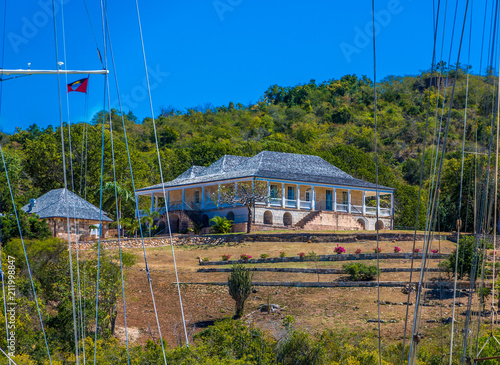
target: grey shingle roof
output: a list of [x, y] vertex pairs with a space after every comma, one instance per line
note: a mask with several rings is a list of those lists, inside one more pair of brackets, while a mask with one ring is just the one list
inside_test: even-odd
[[[72, 219], [78, 219], [99, 221], [100, 209], [67, 189], [54, 189], [48, 192], [37, 199], [34, 206], [30, 211], [30, 206], [29, 204], [22, 207], [23, 211], [33, 214], [37, 214], [41, 218], [66, 218], [69, 210], [69, 217]], [[106, 212], [102, 211], [102, 222], [112, 222], [113, 220], [108, 217]], [[65, 204], [65, 190], [67, 191], [67, 204]]]
[[[171, 187], [218, 181], [223, 180], [253, 177], [325, 184], [332, 184], [375, 189], [375, 184], [355, 178], [317, 156], [264, 151], [251, 158], [247, 157], [226, 155], [211, 165], [193, 174], [193, 170], [187, 174], [192, 168], [174, 180], [164, 183], [165, 188]], [[143, 191], [161, 188], [161, 183], [153, 186], [145, 187], [137, 191]], [[378, 189], [393, 190], [395, 189], [379, 185]]]

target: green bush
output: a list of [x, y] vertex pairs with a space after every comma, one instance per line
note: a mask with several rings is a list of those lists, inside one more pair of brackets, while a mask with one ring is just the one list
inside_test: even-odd
[[252, 289], [252, 278], [253, 276], [248, 269], [245, 268], [244, 265], [238, 264], [233, 266], [233, 270], [230, 275], [228, 279], [229, 294], [235, 301], [235, 305], [236, 309], [235, 318], [239, 318], [242, 316], [244, 308], [244, 304], [246, 300], [250, 294]]
[[209, 221], [213, 223], [211, 227], [211, 231], [214, 233], [218, 233], [225, 234], [229, 233], [231, 230], [233, 221], [226, 218], [225, 217], [215, 216]]
[[[474, 236], [462, 236], [458, 245], [458, 249], [453, 251], [452, 253], [443, 263], [449, 273], [454, 277], [455, 273], [456, 256], [458, 252], [458, 270], [456, 274], [459, 279], [463, 278], [465, 276], [470, 277], [472, 269], [475, 265], [475, 276], [478, 277], [482, 266], [483, 256], [480, 250], [476, 249], [476, 241]], [[483, 240], [480, 240], [478, 244], [479, 248], [482, 248], [484, 244]]]
[[355, 263], [351, 264], [347, 264], [343, 265], [343, 269], [350, 275], [350, 279], [356, 281], [370, 281], [375, 279], [378, 273], [377, 269], [375, 265], [366, 265], [362, 263]]

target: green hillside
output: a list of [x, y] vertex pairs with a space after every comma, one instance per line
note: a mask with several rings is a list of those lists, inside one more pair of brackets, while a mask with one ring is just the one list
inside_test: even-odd
[[[375, 144], [373, 102], [373, 82], [365, 76], [348, 75], [319, 83], [314, 80], [304, 84], [288, 87], [273, 85], [264, 92], [258, 103], [251, 105], [233, 104], [217, 107], [195, 107], [183, 111], [163, 106], [156, 121], [157, 133], [165, 181], [175, 178], [191, 165], [209, 165], [225, 154], [251, 156], [263, 150], [319, 155], [331, 163], [358, 178], [375, 183]], [[442, 110], [446, 83], [446, 100], [451, 93], [455, 72], [442, 66], [442, 73], [432, 75], [427, 71], [415, 76], [390, 76], [377, 84], [378, 100], [378, 160], [380, 184], [396, 188], [396, 227], [414, 227], [428, 104], [430, 109], [423, 187], [428, 187], [438, 141], [442, 143], [448, 112], [448, 101]], [[455, 226], [459, 196], [462, 140], [466, 100], [468, 104], [465, 143], [467, 151], [487, 152], [495, 98], [493, 79], [489, 76], [467, 75], [464, 68], [457, 75], [455, 97], [452, 109], [440, 199], [440, 230], [452, 230]], [[0, 134], [15, 194], [20, 205], [49, 190], [63, 186], [62, 154], [60, 129], [52, 127], [42, 129], [33, 124], [30, 128], [8, 135]], [[73, 181], [74, 191], [98, 206], [101, 168], [102, 122], [106, 118], [104, 145], [104, 182], [113, 181], [109, 119], [101, 112], [88, 124], [80, 123], [71, 125], [71, 159], [69, 144], [69, 126], [64, 129], [69, 182]], [[160, 182], [152, 119], [140, 120], [130, 112], [123, 116], [129, 144], [136, 187], [142, 187]], [[472, 218], [473, 192], [469, 187], [480, 181], [487, 160], [485, 156], [467, 153], [465, 158], [464, 189], [461, 203], [469, 209], [463, 209], [462, 219], [470, 227]], [[118, 111], [112, 110], [112, 116], [117, 178], [119, 185], [132, 190], [122, 119]], [[0, 176], [1, 210], [5, 212], [12, 209], [3, 167]], [[425, 207], [421, 212], [420, 227], [425, 224]], [[133, 206], [128, 206], [125, 215], [133, 216]], [[426, 195], [424, 188], [423, 203]]]

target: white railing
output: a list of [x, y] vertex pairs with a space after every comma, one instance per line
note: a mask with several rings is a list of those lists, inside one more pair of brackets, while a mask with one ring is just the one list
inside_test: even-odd
[[365, 214], [368, 215], [376, 215], [377, 213], [376, 207], [367, 207], [369, 206], [365, 207]]
[[285, 199], [285, 207], [290, 208], [296, 208], [297, 206], [297, 201], [293, 199], [294, 200], [290, 199]]
[[300, 201], [300, 208], [303, 209], [310, 209], [308, 210], [312, 209], [312, 202], [310, 201]]
[[392, 214], [391, 209], [389, 208], [379, 208], [379, 215], [381, 216], [388, 217], [386, 216], [391, 216]]
[[356, 214], [362, 214], [363, 212], [363, 206], [355, 205], [351, 205], [351, 213]]
[[271, 206], [282, 206], [282, 199], [280, 198], [270, 198], [269, 201]]
[[336, 206], [336, 210], [340, 212], [348, 212], [348, 204], [341, 204], [337, 203]]

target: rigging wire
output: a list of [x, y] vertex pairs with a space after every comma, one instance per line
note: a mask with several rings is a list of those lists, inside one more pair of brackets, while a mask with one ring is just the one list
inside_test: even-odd
[[[450, 98], [449, 109], [442, 147], [439, 169], [437, 172], [437, 176], [436, 183], [432, 197], [433, 202], [430, 214], [431, 222], [434, 221], [436, 210], [436, 201], [440, 183], [443, 164], [444, 161], [448, 135], [451, 118], [451, 112], [455, 94], [457, 77], [464, 33], [467, 17], [469, 4], [469, 0], [467, 0], [465, 8], [463, 25], [462, 26], [461, 36], [458, 50], [457, 61], [455, 69], [454, 81]], [[414, 349], [413, 357], [411, 349], [415, 347], [414, 344], [415, 335], [418, 335], [418, 325], [417, 321], [419, 310], [419, 305], [421, 297], [421, 288], [424, 270], [421, 270], [421, 274], [420, 276], [416, 299], [415, 308], [414, 325], [412, 331], [412, 336], [410, 344], [409, 364], [413, 364], [415, 360], [415, 349]], [[427, 243], [425, 244], [423, 252], [422, 267], [425, 267], [425, 263], [427, 258], [430, 240], [430, 236], [427, 234]]]
[[[58, 71], [57, 76], [58, 94], [60, 123], [61, 135], [62, 155], [64, 190], [64, 200], [66, 208], [66, 222], [68, 235], [69, 257], [70, 268], [71, 296], [73, 316], [73, 323], [76, 361], [77, 365], [79, 364], [79, 357], [78, 334], [76, 314], [76, 307], [74, 283], [72, 246], [70, 222], [70, 215], [68, 201], [68, 190], [65, 149], [64, 126], [62, 114], [62, 103], [61, 94], [60, 75]], [[54, 34], [55, 46], [55, 58], [57, 70], [59, 71], [58, 61], [59, 59], [58, 51], [57, 28], [57, 21], [55, 7], [55, 0], [52, 0]]]
[[[107, 96], [109, 109], [108, 113], [109, 119], [110, 136], [112, 157], [115, 203], [117, 222], [119, 257], [120, 264], [121, 284], [123, 303], [124, 318], [125, 336], [126, 342], [127, 364], [130, 365], [130, 358], [129, 341], [127, 321], [126, 300], [125, 291], [123, 262], [121, 238], [121, 212], [119, 211], [117, 185], [116, 173], [115, 154], [114, 148], [113, 127], [110, 95], [109, 78], [106, 78], [107, 86]], [[107, 17], [106, 6], [104, 6], [104, 25], [106, 34], [108, 38], [108, 42], [111, 50], [111, 40], [109, 36], [109, 31]], [[107, 55], [105, 51], [105, 65], [107, 70], [108, 64]], [[114, 62], [113, 67], [114, 69]]]
[[[433, 53], [431, 63], [431, 72], [428, 101], [426, 115], [425, 131], [424, 132], [422, 157], [420, 165], [420, 171], [418, 199], [417, 201], [416, 216], [412, 252], [415, 252], [419, 215], [420, 210], [423, 180], [423, 175], [427, 140], [429, 123], [431, 92], [434, 75], [434, 67], [436, 59], [436, 49], [437, 31], [439, 23], [440, 6], [441, 0], [438, 0], [437, 13], [435, 17], [433, 48]], [[401, 365], [404, 365], [406, 336], [409, 316], [409, 303], [410, 303], [414, 263], [414, 255], [412, 255], [411, 262], [410, 277], [409, 281], [408, 294], [406, 309], [402, 351], [401, 361]]]
[[[175, 252], [170, 224], [169, 214], [166, 193], [164, 183], [163, 173], [159, 148], [158, 139], [154, 114], [150, 84], [143, 36], [138, 0], [135, 0], [141, 44], [142, 51], [145, 71], [146, 81], [151, 112], [157, 153], [162, 189], [165, 205], [166, 217], [170, 240], [172, 254], [178, 294], [179, 298], [182, 319], [185, 338], [187, 347], [189, 347], [189, 342], [183, 306], [177, 267], [175, 256]], [[146, 261], [146, 268], [148, 276], [148, 280], [150, 280], [149, 268]], [[154, 303], [155, 310], [156, 312], [156, 306]], [[144, 255], [145, 253], [145, 247], [144, 249]], [[164, 352], [163, 345], [162, 348]]]
[[[461, 167], [460, 180], [460, 185], [459, 202], [457, 222], [457, 250], [460, 242], [460, 235], [462, 226], [461, 221], [462, 198], [463, 190], [463, 177], [464, 171], [465, 149], [468, 104], [469, 88], [469, 66], [467, 69], [466, 93], [465, 100], [465, 107], [463, 128], [462, 145]], [[455, 258], [455, 268], [454, 270], [455, 274], [454, 278], [453, 295], [452, 314], [449, 357], [449, 365], [452, 364], [453, 353], [454, 331], [455, 320], [456, 300], [457, 285], [458, 273], [457, 275], [458, 268], [459, 250], [456, 251]], [[469, 31], [468, 58], [468, 64], [470, 64], [470, 55], [472, 34], [473, 4], [473, 0], [471, 0], [470, 22]], [[462, 266], [464, 261], [462, 260]]]
[[380, 253], [379, 244], [379, 215], [380, 199], [378, 185], [378, 170], [377, 131], [377, 91], [376, 84], [377, 80], [376, 75], [376, 43], [375, 20], [375, 0], [372, 0], [372, 22], [373, 30], [372, 28], [373, 56], [373, 66], [374, 78], [373, 82], [374, 104], [374, 137], [375, 166], [376, 200], [377, 204], [376, 213], [376, 244], [377, 250], [376, 254], [377, 262], [377, 300], [378, 346], [378, 353], [379, 365], [382, 364], [381, 341], [380, 306], [380, 262], [379, 257]]
[[[1, 198], [0, 201], [0, 272], [2, 284], [3, 306], [5, 323], [6, 335], [7, 343], [9, 343], [10, 336], [9, 335], [9, 329], [7, 313], [7, 303], [5, 289], [5, 277], [3, 269], [2, 249], [1, 230]], [[4, 5], [4, 22], [2, 42], [2, 54], [0, 62], [1, 62], [0, 66], [2, 69], [4, 64], [5, 46], [6, 22], [7, 7], [7, 3], [5, 0]], [[1, 119], [2, 104], [3, 86], [0, 82], [0, 117]], [[13, 363], [12, 362], [9, 357], [9, 364]]]
[[36, 306], [41, 326], [49, 359], [49, 363], [52, 365], [52, 360], [51, 356], [44, 324], [42, 317], [36, 289], [33, 278], [31, 268], [28, 257], [21, 226], [20, 224], [19, 217], [15, 201], [12, 187], [9, 176], [5, 158], [1, 142], [0, 143], [0, 153], [6, 174], [7, 182], [13, 206], [14, 214], [16, 218], [19, 233], [27, 266], [28, 275], [30, 279], [31, 286], [33, 291], [34, 299]]

